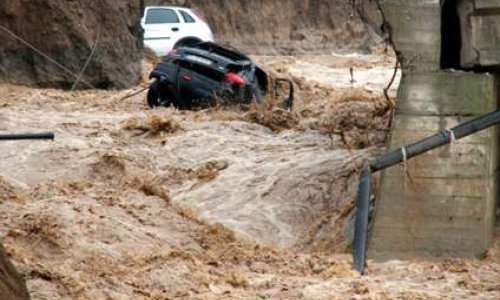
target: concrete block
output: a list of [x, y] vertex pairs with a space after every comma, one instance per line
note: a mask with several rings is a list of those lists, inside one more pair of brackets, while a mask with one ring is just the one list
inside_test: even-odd
[[405, 69], [417, 71], [434, 71], [439, 70], [440, 66], [441, 38], [441, 25], [440, 0], [381, 0], [381, 6], [385, 17], [389, 24], [391, 25], [394, 45]]
[[442, 115], [440, 116], [480, 115], [495, 110], [497, 106], [497, 83], [496, 79], [493, 75], [461, 72], [455, 72], [443, 71], [441, 72], [413, 73], [405, 73], [400, 86], [397, 105], [397, 113], [407, 115]]
[[474, 0], [474, 2], [476, 9], [485, 9], [500, 8], [500, 2], [497, 0]]
[[461, 58], [461, 66], [465, 68], [480, 67], [488, 67], [500, 65], [500, 1], [461, 0], [458, 5], [458, 12], [460, 20], [462, 41]]

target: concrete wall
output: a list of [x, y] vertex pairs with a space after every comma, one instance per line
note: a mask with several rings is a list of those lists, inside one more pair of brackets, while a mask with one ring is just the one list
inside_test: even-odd
[[405, 70], [410, 71], [437, 71], [440, 67], [441, 34], [440, 23], [441, 25], [440, 0], [379, 0], [385, 17], [392, 29], [394, 46]]
[[[379, 186], [369, 246], [369, 257], [377, 259], [448, 256], [480, 256], [488, 249], [491, 240], [497, 196], [498, 144], [498, 131], [495, 127], [408, 161], [405, 166], [394, 167], [383, 172]], [[471, 118], [498, 109], [497, 96], [498, 79], [490, 74], [440, 70], [441, 42], [441, 2], [437, 0], [382, 0], [381, 5], [385, 15], [392, 28], [394, 42], [398, 55], [403, 61], [403, 77], [398, 94], [397, 105], [389, 146], [393, 150], [454, 126]], [[473, 37], [480, 34], [478, 27], [471, 27]], [[500, 49], [500, 42], [495, 49]]]

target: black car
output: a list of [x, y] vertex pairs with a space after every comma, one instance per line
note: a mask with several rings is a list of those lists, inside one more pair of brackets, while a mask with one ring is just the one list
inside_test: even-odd
[[[157, 65], [150, 75], [150, 79], [157, 79], [151, 84], [147, 98], [150, 107], [165, 106], [172, 105], [180, 109], [204, 108], [218, 104], [262, 102], [269, 89], [269, 80], [267, 74], [260, 68], [247, 56], [238, 51], [209, 42], [205, 42], [187, 46], [183, 46], [173, 50]], [[293, 87], [290, 82], [291, 92], [293, 97]], [[289, 99], [290, 105], [293, 99]]]

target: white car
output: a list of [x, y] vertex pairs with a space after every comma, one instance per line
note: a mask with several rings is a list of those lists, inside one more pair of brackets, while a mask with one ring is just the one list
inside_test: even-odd
[[179, 7], [161, 6], [149, 6], [145, 8], [144, 16], [140, 22], [144, 30], [144, 44], [155, 52], [159, 56], [166, 56], [171, 50], [183, 45], [187, 45], [202, 42], [213, 42], [213, 34], [209, 26], [206, 22], [202, 15], [191, 9]]

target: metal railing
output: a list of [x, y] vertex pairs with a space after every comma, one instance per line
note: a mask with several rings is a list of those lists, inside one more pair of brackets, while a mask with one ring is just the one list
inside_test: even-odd
[[366, 266], [366, 254], [367, 246], [370, 208], [371, 186], [371, 174], [382, 170], [403, 162], [407, 160], [425, 153], [429, 151], [488, 128], [500, 123], [500, 110], [497, 110], [463, 123], [451, 129], [442, 131], [436, 134], [409, 145], [400, 148], [369, 162], [362, 172], [359, 186], [355, 224], [355, 230], [353, 246], [353, 256], [354, 266], [356, 270], [363, 274]]

